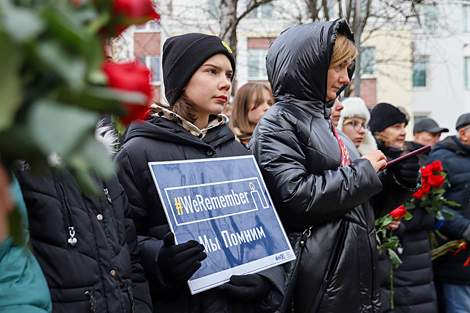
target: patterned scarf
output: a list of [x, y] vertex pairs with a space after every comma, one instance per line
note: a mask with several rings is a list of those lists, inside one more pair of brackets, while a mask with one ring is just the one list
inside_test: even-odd
[[338, 142], [341, 152], [341, 162], [340, 166], [350, 165], [350, 157], [346, 147], [344, 143], [338, 133], [334, 125], [332, 124], [333, 131], [336, 138]]

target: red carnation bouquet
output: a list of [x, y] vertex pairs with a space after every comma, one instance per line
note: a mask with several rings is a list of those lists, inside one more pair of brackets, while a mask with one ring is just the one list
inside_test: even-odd
[[421, 169], [422, 179], [422, 186], [405, 205], [407, 210], [411, 210], [417, 207], [422, 207], [429, 213], [434, 212], [436, 219], [441, 220], [445, 217], [450, 218], [454, 218], [453, 214], [445, 209], [443, 205], [454, 206], [459, 206], [459, 204], [452, 201], [449, 201], [442, 195], [446, 192], [442, 185], [445, 183], [450, 184], [446, 178], [446, 174], [443, 170], [442, 163], [439, 161], [435, 161], [425, 166]]

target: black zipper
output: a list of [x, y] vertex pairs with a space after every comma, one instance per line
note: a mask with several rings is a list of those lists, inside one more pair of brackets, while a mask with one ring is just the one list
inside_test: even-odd
[[92, 292], [88, 291], [86, 291], [85, 294], [89, 299], [90, 308], [93, 313], [96, 313], [97, 311], [96, 300]]
[[76, 232], [73, 219], [72, 212], [68, 204], [66, 196], [65, 189], [62, 183], [57, 183], [62, 202], [63, 207], [65, 208], [67, 220], [68, 233], [69, 237], [67, 241], [71, 246], [75, 246], [78, 240], [75, 236]]

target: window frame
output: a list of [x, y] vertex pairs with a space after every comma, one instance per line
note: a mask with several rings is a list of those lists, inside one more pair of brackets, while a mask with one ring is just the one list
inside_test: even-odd
[[[150, 84], [154, 86], [161, 86], [162, 84], [162, 79], [161, 56], [159, 55], [147, 55], [145, 56], [136, 56], [136, 59], [144, 64], [147, 68], [151, 70]], [[153, 70], [152, 65], [151, 58], [158, 58], [158, 64], [159, 68], [158, 73], [159, 81], [154, 81], [153, 78], [155, 72]], [[146, 62], [142, 62], [142, 59], [146, 60], [144, 61]]]
[[[267, 74], [266, 63], [266, 57], [268, 50], [269, 49], [247, 49], [248, 56], [247, 57], [248, 80], [268, 80]], [[257, 51], [258, 55], [256, 59], [257, 59], [257, 68], [258, 76], [250, 76], [250, 72], [254, 70], [250, 65], [250, 60], [254, 59], [250, 57], [250, 53], [254, 52], [252, 51]], [[263, 51], [263, 54], [261, 54], [261, 51]], [[260, 73], [264, 73], [261, 76]], [[261, 63], [261, 68], [260, 66]]]

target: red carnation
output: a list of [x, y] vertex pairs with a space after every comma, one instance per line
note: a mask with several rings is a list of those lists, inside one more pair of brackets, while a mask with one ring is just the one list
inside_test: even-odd
[[441, 188], [445, 180], [441, 175], [431, 175], [428, 180], [428, 183], [433, 187], [437, 188]]
[[127, 23], [120, 25], [116, 26], [118, 34], [121, 32], [134, 21], [134, 22], [139, 23], [144, 23], [150, 20], [155, 19], [159, 20], [160, 18], [159, 14], [155, 10], [152, 5], [151, 0], [114, 0], [113, 10], [116, 15], [121, 16], [131, 21], [128, 25]]
[[421, 173], [423, 177], [428, 177], [432, 175], [432, 173], [433, 173], [430, 165], [427, 165], [425, 168], [421, 169]]
[[400, 206], [391, 212], [390, 211], [390, 215], [398, 220], [400, 220], [406, 213], [407, 215], [407, 211], [406, 208], [402, 205], [403, 206]]
[[425, 194], [428, 194], [430, 190], [431, 186], [430, 184], [427, 183], [423, 184], [423, 185], [420, 190], [423, 190], [421, 191]]
[[431, 168], [434, 173], [438, 173], [442, 171], [443, 171], [442, 163], [439, 161], [435, 161], [430, 164]]
[[103, 67], [103, 71], [108, 75], [108, 86], [114, 88], [119, 89], [124, 91], [139, 92], [146, 98], [142, 103], [120, 103], [126, 109], [127, 113], [126, 115], [120, 118], [121, 122], [126, 125], [130, 124], [134, 120], [146, 120], [147, 111], [152, 99], [152, 90], [150, 84], [150, 72], [148, 68], [138, 62], [123, 63], [117, 64], [119, 63], [106, 62]]
[[423, 198], [424, 194], [422, 190], [420, 188], [413, 196], [413, 197], [418, 199], [421, 200]]

